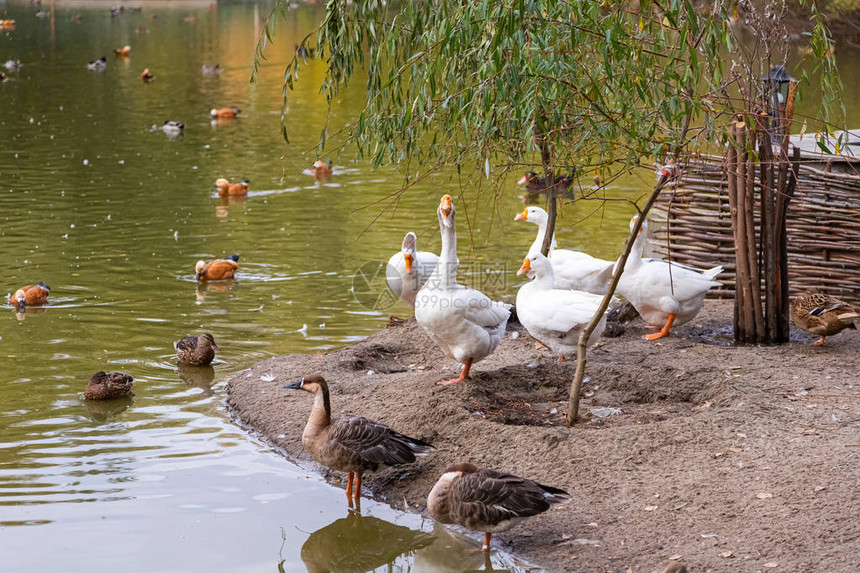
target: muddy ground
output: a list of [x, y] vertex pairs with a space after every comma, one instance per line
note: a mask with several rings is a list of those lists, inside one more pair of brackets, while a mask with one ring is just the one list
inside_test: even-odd
[[299, 439], [311, 406], [311, 396], [280, 387], [309, 373], [322, 373], [331, 383], [333, 412], [354, 412], [386, 423], [400, 431], [432, 442], [439, 451], [411, 466], [388, 469], [365, 479], [366, 493], [401, 504], [404, 498], [418, 511], [424, 511], [426, 495], [446, 467], [465, 460], [525, 476], [570, 491], [573, 501], [494, 537], [495, 543], [553, 571], [651, 573], [675, 559], [686, 564], [691, 573], [710, 571], [849, 572], [860, 567], [860, 331], [850, 330], [828, 339], [824, 347], [809, 346], [818, 337], [793, 329], [790, 344], [771, 347], [730, 347], [732, 306], [730, 301], [709, 301], [697, 320], [674, 330], [671, 337], [655, 342], [643, 341], [644, 324], [636, 318], [619, 338], [602, 338], [599, 347], [590, 351], [582, 409], [587, 419], [569, 429], [562, 418], [576, 361], [557, 362], [548, 350], [535, 350], [533, 339], [515, 323], [496, 353], [473, 367], [473, 379], [449, 387], [435, 384], [456, 374], [456, 362], [445, 358], [414, 321], [397, 322], [356, 345], [323, 355], [292, 355], [270, 359], [234, 376], [229, 383], [229, 404], [239, 420], [297, 459], [307, 458]]

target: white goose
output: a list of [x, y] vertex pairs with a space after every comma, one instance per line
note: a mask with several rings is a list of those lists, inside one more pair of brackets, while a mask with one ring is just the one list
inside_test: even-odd
[[[652, 341], [668, 335], [672, 326], [686, 323], [693, 319], [701, 309], [707, 292], [712, 288], [721, 284], [715, 279], [724, 269], [720, 265], [704, 271], [658, 259], [642, 258], [647, 237], [647, 222], [643, 221], [640, 231], [635, 241], [617, 286], [617, 291], [631, 303], [643, 319], [660, 331], [644, 337]], [[635, 215], [630, 224], [631, 230], [636, 220]]]
[[415, 313], [416, 319], [433, 341], [437, 343], [446, 355], [464, 364], [459, 377], [439, 383], [451, 384], [467, 379], [472, 364], [482, 360], [496, 349], [504, 336], [506, 325], [510, 315], [510, 305], [492, 300], [482, 293], [457, 283], [456, 276], [459, 261], [456, 252], [455, 210], [451, 197], [444, 194], [437, 210], [442, 241], [441, 255], [433, 273], [418, 293], [415, 303]]
[[[566, 355], [576, 351], [581, 331], [597, 312], [602, 301], [602, 296], [581, 291], [554, 288], [553, 267], [549, 260], [538, 252], [527, 256], [517, 274], [524, 274], [535, 279], [520, 288], [517, 295], [516, 306], [518, 319], [533, 337], [554, 351], [558, 356], [558, 361], [563, 361]], [[605, 313], [590, 337], [589, 341], [602, 335], [605, 327], [606, 318]]]
[[[613, 272], [614, 262], [596, 258], [582, 252], [556, 248], [555, 236], [553, 236], [549, 254], [555, 275], [555, 288], [584, 291], [595, 294], [605, 294]], [[514, 221], [527, 221], [538, 226], [537, 237], [529, 249], [528, 256], [540, 252], [547, 229], [548, 215], [544, 209], [531, 205], [516, 216]]]
[[414, 232], [408, 232], [403, 239], [401, 251], [391, 256], [386, 267], [386, 278], [389, 288], [408, 305], [414, 308], [415, 300], [417, 293], [431, 275], [437, 264], [439, 257], [433, 253], [417, 250], [417, 238]]

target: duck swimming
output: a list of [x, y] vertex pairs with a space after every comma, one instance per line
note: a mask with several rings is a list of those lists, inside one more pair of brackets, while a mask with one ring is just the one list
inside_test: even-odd
[[98, 59], [90, 61], [87, 65], [88, 69], [92, 71], [103, 71], [106, 67], [106, 58], [104, 56]]
[[386, 267], [386, 278], [389, 288], [410, 307], [414, 308], [416, 295], [429, 278], [438, 263], [439, 257], [433, 253], [417, 250], [417, 238], [414, 232], [408, 232], [403, 239], [401, 251], [391, 256]]
[[47, 304], [51, 288], [43, 281], [35, 285], [29, 285], [19, 288], [15, 293], [10, 296], [9, 304], [20, 308], [28, 306], [41, 306]]
[[[527, 171], [517, 183], [520, 185], [525, 185], [526, 190], [532, 193], [546, 193], [551, 188], [547, 184], [547, 179], [539, 177], [537, 173], [533, 171]], [[562, 195], [574, 184], [574, 175], [555, 175], [555, 183], [552, 187], [553, 194]]]
[[468, 378], [471, 366], [491, 354], [501, 343], [510, 314], [510, 305], [492, 300], [481, 292], [457, 283], [456, 275], [459, 262], [457, 256], [455, 220], [455, 209], [451, 197], [447, 194], [442, 197], [437, 212], [442, 240], [441, 255], [433, 272], [417, 294], [415, 305], [415, 318], [427, 334], [447, 355], [464, 365], [459, 377], [440, 382], [440, 384], [452, 384]]
[[148, 67], [140, 75], [141, 79], [145, 82], [149, 82], [153, 80], [154, 76]]
[[[516, 300], [517, 317], [529, 333], [537, 340], [554, 351], [559, 361], [563, 361], [565, 356], [576, 352], [581, 332], [598, 312], [603, 296], [580, 291], [555, 288], [553, 278], [553, 267], [549, 260], [540, 253], [527, 256], [517, 274], [525, 274], [533, 280], [519, 288]], [[606, 316], [604, 315], [591, 335], [589, 341], [602, 335], [605, 328]]]
[[223, 108], [214, 108], [210, 111], [210, 115], [214, 118], [224, 119], [225, 118], [234, 118], [238, 116], [241, 111], [239, 108], [230, 108], [227, 107]]
[[235, 254], [222, 259], [215, 260], [208, 263], [202, 260], [198, 261], [195, 268], [197, 281], [212, 281], [223, 280], [233, 278], [238, 265], [239, 255]]
[[790, 304], [790, 316], [796, 326], [820, 336], [819, 340], [812, 345], [819, 346], [823, 345], [826, 337], [835, 335], [848, 328], [856, 329], [855, 321], [860, 320], [860, 313], [848, 304], [832, 296], [819, 293], [806, 293], [794, 298]]
[[167, 135], [174, 136], [181, 134], [184, 130], [184, 124], [178, 121], [166, 120], [163, 125], [162, 129]]
[[127, 45], [122, 48], [116, 49], [114, 51], [115, 56], [120, 57], [127, 57], [130, 55], [131, 45]]
[[457, 524], [472, 530], [486, 532], [482, 551], [488, 551], [492, 533], [507, 531], [525, 519], [546, 511], [554, 504], [569, 502], [570, 496], [565, 491], [497, 470], [479, 467], [470, 463], [461, 463], [448, 468], [435, 484], [428, 496], [427, 507], [430, 514], [436, 521], [445, 524]]
[[181, 339], [174, 342], [174, 346], [178, 358], [181, 363], [197, 366], [207, 366], [212, 362], [215, 356], [215, 350], [220, 348], [215, 342], [214, 337], [209, 333], [203, 333], [199, 336], [186, 336]]
[[[556, 248], [555, 236], [553, 236], [549, 252], [549, 258], [553, 268], [555, 284], [555, 288], [583, 291], [595, 294], [605, 294], [612, 276], [615, 261], [608, 261], [593, 257], [584, 252]], [[547, 230], [548, 220], [548, 213], [542, 208], [535, 206], [530, 206], [515, 216], [515, 221], [525, 221], [538, 226], [538, 234], [529, 249], [528, 256], [540, 253]]]
[[[648, 340], [655, 340], [668, 335], [672, 326], [686, 323], [693, 319], [702, 308], [705, 296], [710, 289], [721, 284], [714, 279], [724, 270], [720, 265], [707, 270], [700, 270], [667, 261], [642, 257], [647, 237], [647, 221], [643, 221], [640, 231], [633, 245], [622, 274], [617, 285], [617, 291], [631, 303], [643, 319], [655, 328], [660, 328], [659, 332], [645, 336]], [[631, 231], [638, 217], [634, 216], [630, 223]]]
[[250, 181], [246, 179], [236, 183], [230, 183], [226, 178], [220, 178], [216, 180], [215, 185], [218, 189], [218, 193], [220, 197], [237, 196], [243, 196], [247, 195]]
[[311, 171], [312, 175], [317, 177], [322, 176], [331, 175], [333, 171], [333, 164], [331, 160], [325, 162], [321, 160], [314, 161]]
[[223, 70], [219, 64], [212, 65], [208, 65], [204, 64], [202, 67], [202, 75], [214, 76], [218, 76]]
[[132, 391], [133, 377], [121, 372], [114, 372], [108, 373], [100, 371], [92, 375], [87, 385], [84, 395], [85, 400], [106, 400], [132, 396]]
[[386, 466], [395, 466], [416, 462], [416, 456], [424, 456], [435, 450], [433, 446], [423, 441], [399, 433], [382, 423], [351, 414], [343, 414], [332, 417], [328, 385], [321, 375], [309, 375], [298, 381], [285, 385], [284, 388], [308, 391], [314, 395], [314, 403], [307, 423], [302, 434], [302, 444], [314, 460], [330, 468], [347, 473], [347, 486], [346, 493], [348, 500], [353, 499], [357, 502], [360, 498], [362, 477], [365, 472], [372, 472]]

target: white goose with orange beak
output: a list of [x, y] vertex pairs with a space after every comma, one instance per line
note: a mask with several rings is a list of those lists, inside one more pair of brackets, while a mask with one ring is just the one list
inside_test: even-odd
[[[533, 280], [519, 288], [516, 303], [517, 316], [530, 335], [556, 353], [559, 363], [567, 356], [576, 352], [581, 331], [591, 320], [599, 309], [603, 296], [585, 292], [554, 288], [553, 267], [549, 260], [540, 253], [535, 253], [525, 258], [517, 274], [524, 274]], [[589, 342], [602, 335], [607, 317], [604, 315], [591, 335]]]
[[401, 251], [391, 256], [386, 267], [386, 278], [388, 285], [392, 292], [414, 309], [416, 295], [432, 274], [440, 258], [433, 253], [417, 250], [417, 238], [414, 232], [408, 232], [403, 239]]
[[459, 377], [444, 381], [439, 384], [452, 384], [468, 378], [471, 366], [491, 354], [503, 339], [507, 322], [510, 316], [510, 305], [492, 300], [482, 293], [456, 282], [458, 262], [456, 247], [455, 210], [451, 196], [444, 195], [437, 210], [442, 241], [442, 248], [438, 263], [430, 277], [420, 290], [415, 301], [415, 317], [433, 341], [437, 343], [446, 355], [464, 365]]
[[[647, 237], [647, 221], [643, 221], [642, 225], [626, 262], [624, 270], [617, 285], [617, 292], [626, 298], [648, 324], [659, 332], [644, 337], [651, 341], [668, 335], [672, 326], [681, 325], [693, 319], [701, 310], [705, 296], [710, 289], [721, 285], [715, 278], [722, 272], [723, 267], [719, 266], [706, 270], [700, 270], [659, 259], [643, 258], [643, 253]], [[630, 221], [631, 231], [636, 221], [636, 215]]]
[[[555, 287], [561, 289], [569, 289], [588, 292], [595, 294], [605, 294], [612, 276], [615, 261], [608, 261], [596, 258], [583, 252], [556, 248], [555, 236], [553, 236], [549, 254], [549, 258], [553, 267], [555, 278]], [[514, 221], [526, 221], [538, 226], [538, 233], [528, 252], [529, 256], [540, 252], [546, 234], [548, 222], [548, 214], [544, 209], [531, 205], [516, 216]]]

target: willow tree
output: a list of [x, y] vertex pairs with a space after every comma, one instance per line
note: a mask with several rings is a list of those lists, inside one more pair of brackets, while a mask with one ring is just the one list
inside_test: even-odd
[[[316, 44], [317, 53], [328, 65], [321, 92], [330, 100], [355, 77], [365, 77], [366, 105], [357, 118], [343, 129], [339, 140], [378, 167], [395, 163], [407, 176], [402, 190], [442, 168], [455, 167], [459, 173], [499, 182], [507, 172], [536, 164], [552, 182], [554, 173], [575, 171], [580, 176], [605, 178], [648, 162], [679, 158], [696, 137], [717, 137], [728, 132], [729, 118], [722, 118], [714, 103], [731, 96], [738, 74], [724, 72], [724, 62], [730, 61], [734, 41], [729, 22], [737, 16], [735, 2], [719, 1], [706, 5], [683, 0], [624, 2], [512, 0], [412, 2], [328, 0], [324, 21], [305, 42]], [[586, 340], [596, 324], [596, 317], [580, 340], [576, 377], [572, 384], [568, 423], [576, 420], [580, 384], [585, 370]], [[648, 197], [632, 203], [640, 215], [620, 258], [622, 270], [642, 221], [668, 178], [664, 174]], [[286, 69], [282, 129], [286, 139], [289, 94], [304, 62], [297, 56]], [[272, 21], [289, 10], [285, 1], [279, 0], [258, 46], [258, 59], [273, 35]], [[553, 233], [555, 203], [551, 197], [549, 207], [551, 218], [544, 245], [545, 253]], [[619, 274], [618, 270], [597, 317], [606, 311]], [[321, 149], [333, 134], [325, 128], [320, 141]]]

